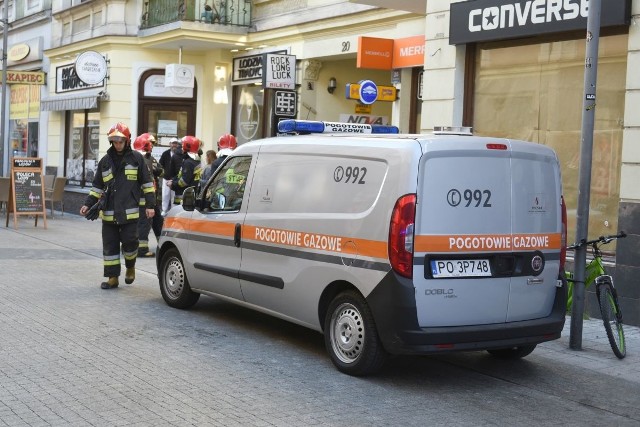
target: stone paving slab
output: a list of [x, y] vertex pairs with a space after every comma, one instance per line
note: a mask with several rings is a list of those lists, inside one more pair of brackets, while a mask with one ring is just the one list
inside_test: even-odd
[[102, 268], [99, 224], [68, 213], [48, 220], [48, 228], [33, 227], [33, 221], [21, 218], [18, 229], [0, 226], [0, 426], [110, 425], [171, 426], [199, 425], [216, 426], [397, 425], [416, 426], [445, 424], [454, 426], [499, 425], [640, 425], [640, 329], [626, 326], [628, 357], [619, 361], [612, 353], [600, 320], [584, 320], [583, 351], [569, 350], [569, 317], [562, 339], [540, 345], [532, 355], [519, 362], [501, 362], [481, 352], [434, 356], [393, 358], [376, 377], [354, 378], [338, 373], [325, 352], [321, 334], [212, 298], [202, 297], [193, 310], [172, 310], [163, 301], [158, 288], [154, 259], [138, 259], [136, 282], [110, 291], [99, 290]]

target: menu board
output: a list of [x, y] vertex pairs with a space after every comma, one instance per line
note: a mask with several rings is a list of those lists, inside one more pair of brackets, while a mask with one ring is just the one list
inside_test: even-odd
[[45, 199], [43, 182], [42, 178], [43, 174], [43, 166], [41, 158], [18, 158], [14, 157], [11, 161], [11, 179], [9, 207], [5, 226], [8, 226], [10, 213], [14, 214], [14, 228], [17, 228], [17, 215], [26, 215], [35, 216], [35, 225], [37, 226], [38, 215], [42, 215], [44, 219], [44, 226], [46, 229], [46, 212], [44, 200]]

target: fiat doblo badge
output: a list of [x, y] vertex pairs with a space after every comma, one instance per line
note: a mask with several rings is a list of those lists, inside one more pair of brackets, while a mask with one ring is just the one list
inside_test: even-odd
[[281, 132], [297, 134], [250, 142], [238, 147], [223, 163], [197, 195], [193, 189], [186, 190], [182, 206], [174, 207], [165, 219], [157, 257], [160, 290], [168, 306], [186, 308], [195, 304], [201, 294], [215, 296], [323, 332], [327, 351], [337, 369], [350, 375], [365, 375], [379, 370], [388, 354], [427, 354], [467, 350], [487, 350], [497, 357], [520, 358], [532, 352], [538, 343], [559, 338], [564, 324], [566, 291], [558, 273], [563, 270], [566, 224], [559, 165], [555, 152], [543, 145], [513, 140], [443, 132], [420, 135], [389, 134], [390, 128], [353, 124], [288, 120], [280, 123]]

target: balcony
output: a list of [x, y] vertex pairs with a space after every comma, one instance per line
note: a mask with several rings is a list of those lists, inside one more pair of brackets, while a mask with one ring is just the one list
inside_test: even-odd
[[243, 27], [249, 27], [251, 22], [251, 0], [149, 0], [144, 2], [142, 20], [141, 18], [140, 30], [180, 21], [187, 21]]

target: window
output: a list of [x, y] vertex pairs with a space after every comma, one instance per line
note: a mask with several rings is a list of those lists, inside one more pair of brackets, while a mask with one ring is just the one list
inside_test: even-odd
[[[564, 192], [568, 210], [569, 229], [575, 229], [578, 190], [584, 78], [585, 42], [581, 39], [546, 42], [522, 46], [515, 43], [500, 43], [480, 45], [477, 53], [473, 113], [474, 134], [514, 138], [538, 142], [549, 146], [556, 150], [561, 164]], [[591, 235], [611, 234], [617, 229], [625, 91], [628, 35], [600, 37], [597, 94], [598, 103], [595, 119], [589, 231]]]
[[228, 211], [235, 212], [239, 211], [242, 206], [246, 181], [251, 163], [251, 157], [237, 157], [229, 160], [210, 182], [205, 191], [206, 206], [205, 211]]
[[67, 145], [65, 149], [66, 155], [65, 174], [68, 178], [68, 185], [84, 187], [92, 185], [99, 158], [99, 139], [100, 113], [97, 111], [75, 111], [67, 112], [68, 118], [67, 133]]

